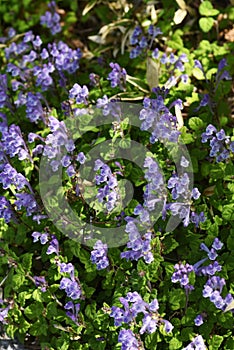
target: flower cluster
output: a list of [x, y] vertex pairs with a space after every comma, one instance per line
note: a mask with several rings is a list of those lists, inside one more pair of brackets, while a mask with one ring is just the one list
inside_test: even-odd
[[101, 161], [102, 160], [98, 159], [95, 162], [94, 171], [98, 172], [99, 173], [95, 175], [95, 180], [97, 185], [99, 185], [103, 183], [105, 183], [104, 187], [99, 187], [97, 197], [98, 201], [102, 203], [105, 202], [105, 206], [108, 212], [110, 212], [113, 210], [120, 198], [118, 186], [118, 182], [115, 174], [113, 174], [109, 166]]
[[169, 72], [169, 77], [165, 84], [165, 88], [170, 88], [176, 85], [179, 79], [184, 83], [188, 83], [188, 75], [183, 73], [185, 70], [184, 63], [188, 62], [187, 54], [182, 53], [178, 58], [173, 52], [168, 55], [165, 53], [160, 53], [159, 48], [152, 49], [153, 44], [157, 36], [162, 33], [160, 29], [150, 25], [148, 29], [147, 37], [144, 35], [141, 28], [138, 26], [135, 28], [130, 39], [130, 44], [135, 46], [130, 53], [130, 58], [134, 59], [140, 55], [146, 54], [148, 50], [151, 50], [151, 55], [154, 60], [156, 60], [156, 64], [158, 65], [158, 68], [163, 65], [168, 75]]
[[[164, 183], [164, 179], [157, 162], [151, 157], [146, 157], [143, 166], [147, 169], [144, 176], [147, 181], [147, 186], [146, 184], [143, 197], [144, 199], [144, 207], [150, 212], [155, 209], [156, 206], [159, 205], [161, 210], [162, 205], [162, 218], [165, 219], [166, 217], [166, 206], [167, 192]], [[140, 216], [140, 221], [146, 221], [142, 219], [143, 210], [141, 211]]]
[[76, 279], [74, 275], [74, 266], [70, 263], [67, 264], [63, 263], [61, 264], [59, 264], [61, 273], [65, 273], [69, 274], [69, 278], [67, 277], [63, 277], [60, 282], [60, 289], [65, 291], [68, 297], [74, 300], [79, 299], [81, 296], [81, 288]]
[[9, 126], [7, 125], [5, 115], [2, 114], [0, 117], [1, 117], [3, 121], [0, 125], [1, 137], [0, 144], [0, 148], [1, 152], [6, 152], [4, 153], [10, 156], [10, 158], [11, 158], [17, 155], [19, 160], [30, 159], [31, 161], [31, 158], [28, 149], [22, 136], [21, 130], [19, 126], [13, 124]]
[[83, 87], [76, 83], [69, 92], [69, 98], [71, 98], [75, 99], [77, 104], [81, 104], [82, 103], [87, 104], [87, 99], [89, 92], [87, 86], [84, 85]]
[[[5, 50], [5, 54], [9, 61], [7, 70], [12, 75], [13, 79], [11, 82], [13, 92], [14, 91], [20, 90], [17, 100], [14, 102], [17, 108], [22, 105], [26, 104], [27, 100], [27, 95], [29, 92], [29, 98], [33, 99], [32, 95], [42, 98], [41, 97], [40, 93], [32, 94], [32, 92], [26, 90], [30, 87], [27, 82], [31, 79], [36, 79], [36, 86], [41, 87], [42, 92], [54, 87], [58, 80], [58, 82], [61, 87], [66, 87], [66, 79], [65, 72], [72, 75], [79, 67], [79, 61], [82, 55], [80, 49], [72, 50], [68, 45], [61, 41], [57, 43], [53, 42], [48, 44], [47, 47], [41, 48], [42, 42], [39, 36], [35, 36], [31, 31], [26, 33], [22, 41], [18, 44], [14, 42], [9, 45]], [[5, 105], [12, 109], [7, 93], [7, 83], [4, 78], [0, 86], [0, 94], [3, 108]], [[28, 100], [28, 104], [33, 108], [33, 103]], [[38, 115], [42, 114], [40, 105], [39, 108]], [[17, 59], [17, 67], [15, 63], [15, 59]], [[33, 118], [37, 121], [38, 116]]]
[[[155, 218], [155, 212], [159, 214], [162, 213], [162, 218], [165, 219], [166, 215], [166, 205], [167, 193], [164, 185], [163, 176], [156, 161], [151, 157], [146, 157], [143, 166], [147, 169], [145, 172], [144, 177], [147, 181], [143, 195], [144, 201], [143, 205], [139, 204], [134, 208], [134, 215], [137, 215], [137, 218], [128, 217], [124, 218], [127, 222], [125, 230], [129, 236], [129, 241], [127, 245], [128, 250], [121, 253], [121, 258], [125, 258], [128, 260], [139, 260], [142, 256], [146, 263], [151, 263], [154, 259], [151, 249], [152, 229], [152, 223]], [[152, 218], [150, 213], [153, 212], [154, 216]], [[143, 230], [144, 234], [139, 233]]]
[[123, 329], [119, 331], [118, 342], [122, 344], [121, 350], [138, 350], [142, 348], [139, 348], [139, 344], [133, 333], [130, 329], [126, 330], [127, 329]]
[[194, 289], [194, 287], [190, 284], [189, 283], [189, 275], [194, 271], [193, 266], [187, 263], [186, 264], [180, 263], [178, 265], [177, 263], [174, 267], [175, 272], [173, 274], [171, 278], [172, 282], [175, 283], [179, 282], [181, 287], [185, 289], [186, 291], [190, 291]]
[[234, 141], [231, 142], [230, 137], [226, 135], [224, 130], [217, 131], [216, 127], [211, 124], [209, 124], [206, 129], [206, 131], [201, 134], [202, 138], [201, 142], [206, 143], [209, 139], [209, 142], [211, 147], [210, 154], [209, 152], [210, 157], [215, 157], [217, 162], [221, 162], [226, 160], [226, 159], [230, 158], [230, 152], [234, 153]]
[[153, 25], [149, 25], [147, 36], [144, 35], [142, 30], [139, 26], [135, 27], [135, 28], [130, 38], [130, 44], [135, 47], [131, 50], [130, 54], [130, 58], [135, 58], [144, 53], [149, 49], [151, 49], [153, 43], [155, 39], [158, 35], [162, 34], [161, 30], [159, 28], [155, 28]]
[[[136, 292], [128, 292], [126, 297], [120, 297], [119, 299], [123, 307], [123, 308], [112, 306], [111, 311], [110, 317], [114, 317], [114, 325], [118, 327], [124, 323], [130, 325], [136, 323], [136, 319], [138, 315], [143, 314], [142, 325], [139, 332], [140, 334], [149, 333], [154, 333], [158, 327], [162, 324], [164, 325], [164, 329], [166, 333], [170, 333], [173, 329], [173, 325], [169, 321], [162, 318], [158, 313], [159, 307], [157, 299], [155, 299], [149, 303], [145, 302], [140, 295]], [[134, 345], [138, 343], [132, 339], [134, 333], [125, 332], [120, 334], [123, 335], [121, 343], [125, 343], [128, 337], [130, 338]], [[126, 349], [123, 346], [122, 349]]]
[[168, 79], [165, 83], [164, 86], [169, 89], [177, 84], [178, 80], [180, 79], [182, 83], [186, 84], [188, 81], [188, 75], [183, 73], [185, 71], [185, 67], [184, 64], [189, 61], [188, 60], [187, 55], [183, 53], [178, 57], [172, 53], [168, 56], [164, 53], [160, 55], [158, 48], [157, 48], [152, 52], [152, 56], [156, 61], [158, 65], [164, 65], [165, 71], [169, 73], [170, 77]]
[[[218, 276], [215, 276], [216, 272], [221, 272], [221, 267], [215, 259], [216, 259], [218, 255], [217, 251], [223, 247], [223, 243], [217, 238], [215, 238], [210, 249], [203, 243], [201, 245], [201, 249], [207, 253], [207, 257], [202, 259], [193, 265], [179, 263], [174, 266], [175, 271], [172, 276], [171, 279], [173, 283], [179, 282], [181, 287], [188, 291], [194, 290], [194, 286], [189, 284], [189, 275], [192, 271], [198, 276], [209, 276], [206, 282], [204, 285], [202, 294], [204, 298], [208, 298], [215, 306], [215, 307], [224, 311], [229, 304], [234, 300], [231, 294], [227, 294], [225, 298], [221, 297], [222, 290], [226, 283], [224, 279]], [[194, 321], [196, 326], [200, 326], [203, 322], [203, 314], [198, 314]], [[213, 261], [208, 266], [203, 264], [208, 260]]]
[[9, 201], [9, 200], [2, 196], [0, 196], [0, 218], [2, 218], [4, 219], [6, 223], [8, 223], [12, 220], [16, 221], [16, 219], [15, 214], [11, 205]]
[[51, 235], [51, 237], [48, 232], [41, 233], [37, 231], [34, 231], [32, 234], [33, 239], [33, 243], [40, 241], [41, 244], [43, 245], [49, 242], [49, 245], [46, 254], [50, 255], [50, 254], [54, 253], [58, 255], [59, 253], [59, 244], [57, 239], [55, 235]]
[[[207, 252], [207, 257], [202, 259], [193, 265], [194, 270], [197, 276], [212, 276], [216, 274], [214, 273], [221, 271], [221, 267], [217, 261], [214, 259], [216, 259], [218, 255], [217, 251], [221, 249], [222, 249], [223, 243], [217, 238], [215, 238], [210, 249], [203, 243], [202, 242], [200, 247], [202, 251], [203, 250]], [[213, 261], [209, 265], [205, 265], [204, 267], [203, 263], [208, 260]]]
[[120, 67], [118, 63], [114, 63], [112, 62], [111, 61], [110, 66], [112, 69], [112, 71], [108, 74], [108, 78], [106, 79], [110, 80], [111, 84], [111, 87], [114, 88], [118, 86], [120, 89], [125, 90], [126, 81], [126, 77], [127, 73], [125, 69]]
[[2, 163], [0, 166], [0, 171], [1, 169], [0, 176], [0, 182], [2, 185], [3, 189], [6, 189], [13, 185], [19, 190], [23, 189], [26, 185], [27, 186], [31, 189], [30, 185], [27, 180], [22, 174], [17, 172], [15, 168], [14, 168], [8, 163]]
[[46, 138], [45, 142], [44, 151], [43, 155], [48, 157], [48, 159], [52, 159], [50, 163], [51, 167], [54, 172], [58, 170], [60, 164], [67, 168], [67, 174], [72, 177], [75, 173], [75, 170], [73, 166], [70, 161], [70, 157], [65, 155], [61, 160], [56, 159], [59, 154], [60, 156], [61, 149], [63, 145], [67, 152], [72, 152], [75, 148], [74, 142], [68, 135], [66, 126], [64, 122], [60, 122], [51, 115], [49, 118], [49, 125], [51, 132]]
[[32, 94], [34, 93], [30, 92], [29, 92], [25, 95], [26, 99], [25, 103], [26, 105], [26, 116], [31, 122], [35, 122], [36, 123], [40, 120], [45, 120], [44, 118], [44, 114], [45, 114], [41, 103], [42, 95], [39, 93]]
[[39, 207], [37, 203], [33, 194], [25, 193], [18, 193], [15, 195], [17, 199], [14, 203], [16, 205], [17, 209], [17, 210], [21, 210], [22, 206], [26, 208], [26, 214], [27, 216], [31, 216], [34, 213], [39, 211]]
[[[198, 189], [194, 188], [190, 191], [190, 181], [188, 173], [184, 173], [179, 176], [177, 174], [173, 174], [171, 178], [168, 181], [168, 187], [171, 191], [173, 201], [174, 200], [182, 200], [182, 202], [178, 202], [178, 201], [167, 204], [167, 209], [171, 211], [172, 215], [174, 216], [178, 215], [180, 219], [182, 219], [184, 226], [187, 227], [190, 222], [190, 208], [192, 203], [192, 199], [196, 200], [200, 197], [200, 193]], [[195, 217], [191, 214], [193, 220], [198, 225], [197, 221], [204, 221], [204, 214]]]
[[[82, 294], [81, 288], [76, 277], [75, 278], [74, 266], [72, 263], [68, 263], [60, 262], [59, 257], [59, 243], [55, 235], [51, 235], [47, 232], [42, 233], [35, 231], [32, 233], [33, 241], [34, 243], [40, 241], [41, 245], [45, 245], [48, 241], [49, 243], [46, 253], [48, 255], [55, 253], [57, 255], [56, 262], [59, 268], [59, 272], [66, 275], [60, 280], [60, 287], [59, 285], [60, 290], [65, 290], [67, 296], [73, 300], [79, 299]], [[70, 301], [64, 306], [65, 310], [72, 310], [66, 312], [67, 316], [71, 318], [77, 324], [78, 312], [80, 308], [80, 304], [75, 304]], [[40, 277], [35, 276], [34, 281], [36, 286], [41, 288], [41, 291], [44, 292], [46, 291], [47, 285], [45, 278], [42, 276], [38, 276]]]
[[60, 16], [56, 11], [56, 5], [55, 1], [51, 1], [48, 5], [50, 11], [46, 11], [46, 13], [45, 14], [41, 16], [41, 25], [45, 25], [46, 27], [50, 29], [52, 35], [54, 35], [60, 32], [61, 31], [60, 20]]
[[95, 244], [91, 253], [91, 261], [96, 264], [98, 270], [105, 269], [108, 265], [109, 267], [109, 261], [107, 257], [107, 245], [102, 243], [101, 239], [100, 241], [99, 239]]
[[204, 286], [203, 291], [203, 297], [208, 298], [209, 298], [211, 302], [215, 305], [215, 307], [219, 309], [223, 309], [223, 308], [226, 304], [222, 297], [221, 296], [222, 290], [226, 283], [225, 282], [224, 278], [220, 278], [219, 276], [213, 276], [209, 278]]
[[78, 303], [75, 304], [71, 301], [70, 301], [66, 303], [64, 307], [65, 310], [69, 310], [66, 313], [67, 316], [74, 322], [78, 325], [78, 313], [80, 309], [80, 304]]
[[121, 258], [125, 258], [127, 260], [139, 260], [142, 256], [146, 263], [151, 263], [154, 259], [153, 255], [151, 251], [151, 244], [152, 232], [146, 232], [145, 234], [141, 235], [137, 226], [139, 225], [139, 220], [127, 216], [125, 219], [127, 222], [125, 230], [128, 234], [129, 238], [127, 245], [128, 250], [121, 253]]
[[120, 105], [114, 100], [109, 100], [106, 94], [102, 98], [98, 98], [96, 103], [96, 107], [99, 109], [102, 109], [103, 116], [106, 116], [110, 114], [115, 118], [117, 118], [119, 121], [119, 116], [121, 112], [121, 110]]
[[[211, 95], [215, 94], [222, 80], [230, 80], [232, 79], [229, 73], [226, 69], [223, 69], [227, 66], [227, 62], [225, 58], [222, 58], [218, 65], [218, 69], [215, 78], [215, 84], [214, 88], [212, 87], [210, 96], [209, 94], [204, 94], [202, 99], [198, 107], [195, 111], [198, 111], [201, 107], [208, 106], [209, 106], [210, 109], [212, 113], [214, 113], [213, 108], [216, 102], [212, 100]], [[205, 79], [208, 86], [212, 86], [208, 80], [204, 69], [201, 62], [198, 59], [194, 60], [194, 68], [198, 68], [202, 73], [203, 74]]]
[[165, 143], [169, 141], [177, 143], [180, 133], [177, 129], [177, 120], [175, 116], [174, 117], [164, 103], [164, 97], [160, 94], [159, 94], [157, 89], [153, 89], [156, 95], [156, 99], [145, 98], [143, 102], [143, 108], [140, 112], [139, 119], [142, 120], [141, 130], [148, 130], [151, 134], [150, 141], [152, 144], [159, 140], [160, 142]]

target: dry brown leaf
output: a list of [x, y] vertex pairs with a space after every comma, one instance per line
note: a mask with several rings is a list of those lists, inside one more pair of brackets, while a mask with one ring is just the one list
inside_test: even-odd
[[208, 187], [203, 191], [203, 195], [208, 197], [213, 195], [214, 193], [215, 185]]
[[234, 42], [234, 26], [232, 29], [226, 32], [224, 36], [226, 40], [230, 42]]

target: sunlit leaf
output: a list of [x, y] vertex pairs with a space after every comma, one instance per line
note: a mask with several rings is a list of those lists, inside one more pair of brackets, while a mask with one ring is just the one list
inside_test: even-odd
[[147, 59], [147, 63], [146, 78], [148, 84], [150, 88], [151, 91], [153, 87], [157, 87], [159, 83], [159, 64], [156, 63], [152, 58], [148, 57]]
[[213, 26], [214, 22], [214, 19], [210, 17], [203, 17], [199, 19], [199, 25], [203, 32], [209, 32]]
[[173, 20], [175, 24], [179, 24], [183, 21], [187, 14], [187, 10], [178, 9], [175, 13], [174, 16]]
[[93, 1], [89, 1], [87, 5], [85, 7], [82, 12], [82, 16], [84, 16], [96, 5], [98, 0], [91, 0]]
[[234, 309], [234, 300], [230, 302], [225, 309], [224, 312], [226, 312]]

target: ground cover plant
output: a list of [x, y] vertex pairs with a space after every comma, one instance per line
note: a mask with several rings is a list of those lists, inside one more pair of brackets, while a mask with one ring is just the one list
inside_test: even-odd
[[233, 253], [234, 245], [234, 173], [233, 82], [234, 68], [233, 1], [201, 1], [112, 1], [98, 0], [75, 2], [63, 1], [44, 3], [29, 0], [20, 2], [12, 0], [1, 4], [0, 137], [0, 329], [12, 338], [17, 338], [26, 348], [74, 350], [85, 349], [210, 349], [233, 349], [234, 271]]

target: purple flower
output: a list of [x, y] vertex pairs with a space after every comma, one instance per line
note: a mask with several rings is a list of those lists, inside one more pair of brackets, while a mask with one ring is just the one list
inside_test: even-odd
[[192, 265], [179, 263], [174, 266], [174, 269], [175, 271], [172, 276], [171, 279], [172, 282], [175, 283], [179, 282], [181, 287], [184, 288], [189, 291], [193, 290], [195, 288], [190, 284], [189, 283], [189, 276], [192, 271], [194, 271], [194, 269]]
[[204, 323], [203, 318], [203, 317], [200, 313], [199, 316], [198, 314], [194, 320], [195, 325], [198, 326], [202, 325]]
[[10, 310], [10, 306], [8, 306], [4, 308], [0, 308], [0, 323], [7, 324], [6, 317], [7, 319], [9, 308]]
[[103, 183], [104, 183], [104, 187], [102, 187], [98, 188], [98, 193], [96, 197], [100, 203], [104, 203], [106, 208], [108, 212], [110, 212], [114, 209], [118, 202], [120, 198], [119, 194], [118, 183], [116, 176], [116, 174], [112, 174], [112, 172], [109, 166], [101, 161], [102, 160], [98, 159], [95, 162], [94, 170], [99, 172], [97, 173], [95, 177], [96, 184], [99, 185]]
[[194, 62], [194, 67], [200, 69], [202, 72], [203, 70], [203, 68], [201, 62], [199, 60], [195, 59]]
[[125, 69], [120, 67], [118, 63], [114, 63], [112, 62], [111, 61], [110, 66], [112, 69], [112, 70], [109, 74], [107, 79], [111, 81], [111, 87], [113, 88], [118, 86], [121, 88], [119, 89], [125, 90], [126, 80], [126, 76], [127, 74]]
[[138, 342], [133, 333], [131, 330], [128, 330], [122, 329], [119, 334], [118, 338], [118, 342], [122, 344], [121, 349], [124, 350], [137, 350], [139, 349], [139, 345]]
[[40, 101], [42, 97], [40, 93], [37, 93], [35, 94], [31, 92], [28, 92], [26, 99], [26, 115], [28, 119], [32, 122], [37, 122], [44, 119], [44, 113], [42, 105]]
[[139, 40], [139, 36], [141, 35], [142, 31], [143, 30], [139, 27], [141, 26], [137, 26], [137, 28], [136, 26], [130, 38], [130, 45], [135, 45], [137, 44]]
[[56, 11], [56, 5], [55, 1], [51, 1], [48, 5], [49, 8], [51, 12], [47, 11], [46, 12], [45, 14], [41, 16], [40, 21], [41, 25], [45, 25], [46, 27], [50, 29], [51, 34], [54, 35], [60, 32], [61, 30], [60, 20], [60, 16]]
[[66, 314], [69, 318], [78, 325], [78, 313], [80, 309], [80, 304], [78, 303], [74, 304], [74, 303], [70, 301], [66, 303], [64, 307], [66, 311], [67, 310], [71, 310], [72, 311], [67, 311]]
[[27, 216], [31, 216], [32, 214], [33, 213], [39, 210], [38, 204], [37, 203], [33, 195], [32, 194], [24, 193], [17, 193], [16, 196], [17, 199], [14, 204], [16, 205], [17, 209], [18, 210], [19, 210], [23, 207], [27, 208], [26, 209], [26, 214]]
[[69, 273], [71, 278], [74, 278], [74, 266], [70, 263], [59, 263], [60, 271], [62, 273]]
[[85, 156], [83, 152], [80, 152], [77, 156], [76, 160], [81, 164], [84, 164], [87, 158]]
[[191, 222], [195, 224], [196, 227], [199, 227], [200, 222], [205, 222], [206, 218], [204, 214], [204, 212], [199, 213], [201, 214], [194, 213], [196, 212], [191, 212], [190, 219]]
[[47, 250], [46, 254], [50, 255], [50, 254], [54, 253], [58, 255], [59, 253], [59, 243], [55, 235], [52, 235], [52, 241], [51, 239], [50, 244]]
[[143, 319], [142, 322], [143, 322], [143, 326], [141, 328], [139, 332], [141, 334], [146, 333], [144, 332], [150, 333], [150, 334], [155, 332], [157, 328], [158, 323], [156, 319], [152, 318], [149, 314], [146, 314]]
[[149, 333], [155, 332], [158, 327], [162, 324], [164, 324], [165, 331], [168, 333], [173, 329], [173, 325], [169, 321], [162, 319], [158, 313], [159, 306], [156, 298], [150, 303], [145, 302], [140, 295], [136, 292], [128, 292], [126, 297], [120, 297], [119, 299], [124, 308], [121, 308], [114, 306], [111, 308], [111, 312], [110, 317], [113, 317], [115, 326], [121, 326], [123, 323], [130, 324], [134, 321], [136, 325], [136, 317], [138, 321], [141, 314], [142, 320], [141, 328], [139, 331], [140, 334]]
[[223, 245], [223, 243], [217, 238], [215, 238], [213, 242], [212, 246], [215, 250], [219, 250], [222, 249]]
[[78, 283], [74, 280], [68, 279], [70, 278], [63, 277], [61, 281], [60, 282], [60, 289], [64, 289], [68, 297], [69, 297], [74, 300], [79, 299], [81, 295], [81, 289]]
[[162, 321], [164, 324], [164, 329], [166, 333], [170, 333], [173, 329], [174, 327], [169, 321], [162, 319]]
[[109, 261], [107, 257], [107, 245], [102, 243], [101, 239], [100, 241], [99, 239], [95, 244], [93, 248], [94, 248], [92, 252], [91, 253], [91, 261], [96, 264], [98, 270], [105, 269], [108, 265], [109, 267]]
[[4, 219], [6, 223], [8, 223], [12, 220], [14, 220], [16, 223], [17, 221], [15, 214], [11, 205], [9, 201], [5, 197], [1, 196], [0, 196], [0, 218], [2, 218]]
[[79, 84], [75, 83], [73, 86], [73, 87], [69, 92], [69, 98], [74, 98], [76, 99], [76, 103], [78, 104], [82, 103], [87, 104], [87, 98], [89, 94], [88, 88], [84, 85], [82, 88]]
[[33, 278], [35, 282], [36, 287], [40, 287], [40, 288], [42, 292], [46, 292], [47, 286], [48, 286], [44, 276], [34, 276]]
[[200, 350], [207, 350], [207, 348], [201, 335], [198, 335], [198, 336], [194, 338], [190, 344], [181, 350], [193, 350], [191, 349]]

